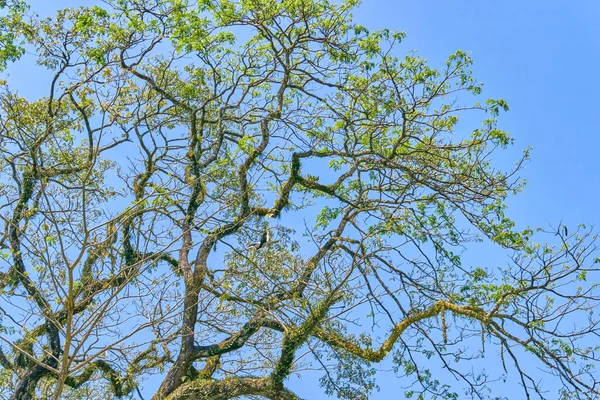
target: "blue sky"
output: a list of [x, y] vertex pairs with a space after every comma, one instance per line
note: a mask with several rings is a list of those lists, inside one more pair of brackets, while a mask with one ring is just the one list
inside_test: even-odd
[[600, 58], [600, 1], [525, 1], [509, 0], [492, 2], [471, 0], [450, 2], [441, 0], [421, 1], [378, 0], [364, 3], [356, 18], [364, 24], [376, 28], [388, 27], [403, 30], [409, 34], [404, 44], [411, 49], [415, 49], [434, 64], [441, 63], [446, 56], [457, 49], [469, 51], [474, 61], [474, 75], [485, 83], [483, 96], [505, 98], [511, 110], [501, 117], [501, 127], [512, 133], [515, 139], [515, 152], [527, 146], [533, 146], [532, 159], [523, 171], [523, 176], [530, 181], [523, 193], [510, 200], [510, 214], [519, 225], [544, 226], [549, 223], [556, 225], [560, 221], [569, 224], [585, 223], [599, 225], [600, 215], [596, 209], [600, 183], [598, 152], [600, 145], [600, 130], [595, 120], [598, 113], [597, 95], [600, 89], [600, 83], [595, 76]]
[[[600, 193], [600, 129], [596, 120], [599, 113], [596, 96], [600, 91], [600, 83], [595, 76], [600, 62], [600, 2], [590, 0], [573, 2], [553, 0], [455, 1], [434, 0], [420, 1], [377, 0], [365, 1], [356, 16], [358, 21], [371, 28], [386, 28], [404, 30], [408, 35], [404, 43], [407, 49], [414, 49], [435, 65], [440, 65], [448, 54], [458, 49], [469, 51], [474, 61], [473, 74], [484, 83], [483, 96], [506, 99], [511, 110], [500, 117], [500, 126], [513, 134], [515, 145], [501, 156], [499, 162], [513, 163], [522, 148], [533, 146], [532, 157], [520, 174], [529, 181], [524, 192], [509, 199], [508, 215], [516, 221], [519, 228], [557, 226], [560, 222], [572, 226], [583, 223], [599, 226], [598, 197]], [[371, 399], [401, 399], [403, 391], [391, 374], [383, 374], [379, 384], [382, 391]], [[490, 265], [504, 265], [507, 259], [490, 259], [489, 253], [475, 252], [466, 257]], [[523, 393], [513, 384], [495, 386], [502, 394], [510, 399], [524, 398]], [[550, 379], [546, 376], [549, 398], [556, 398]]]
[[[600, 131], [598, 126], [600, 83], [596, 75], [600, 60], [600, 2], [596, 0], [563, 1], [553, 0], [456, 1], [438, 0], [421, 1], [379, 0], [366, 0], [356, 14], [357, 21], [371, 29], [387, 28], [405, 31], [408, 35], [403, 45], [407, 51], [414, 49], [434, 65], [441, 65], [447, 56], [458, 49], [469, 51], [474, 61], [473, 74], [484, 83], [484, 97], [505, 98], [511, 110], [501, 116], [500, 127], [512, 133], [515, 139], [515, 146], [500, 157], [499, 163], [513, 163], [524, 147], [533, 146], [532, 159], [520, 174], [530, 182], [523, 193], [510, 199], [508, 213], [517, 223], [519, 228], [556, 226], [560, 222], [569, 226], [584, 223], [600, 227], [600, 214], [598, 210], [598, 197], [600, 193]], [[32, 70], [22, 65], [9, 69], [12, 83], [17, 83], [24, 95], [37, 93], [41, 85], [32, 78]], [[401, 389], [392, 374], [382, 374], [380, 393], [371, 399], [388, 399], [403, 398]], [[59, 1], [31, 0], [32, 9], [43, 15], [58, 7], [93, 4], [92, 1]], [[321, 391], [312, 376], [292, 384], [308, 399], [322, 398]], [[518, 389], [508, 387], [503, 394], [512, 399], [522, 398]], [[484, 258], [489, 254], [475, 253], [468, 258]], [[502, 264], [505, 260], [492, 260], [488, 258], [481, 261]]]

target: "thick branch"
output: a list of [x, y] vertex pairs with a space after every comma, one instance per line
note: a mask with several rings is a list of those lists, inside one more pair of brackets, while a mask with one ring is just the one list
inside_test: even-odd
[[197, 399], [210, 400], [226, 400], [239, 397], [252, 395], [259, 396], [272, 400], [299, 400], [301, 399], [289, 390], [276, 385], [269, 378], [229, 378], [222, 380], [199, 380], [188, 383], [182, 385], [169, 396], [168, 395], [167, 400], [193, 400]]
[[455, 305], [449, 302], [440, 300], [426, 310], [414, 314], [407, 317], [397, 324], [392, 330], [389, 336], [378, 350], [369, 349], [364, 349], [350, 340], [336, 333], [318, 328], [315, 331], [315, 336], [321, 340], [334, 347], [340, 348], [363, 359], [373, 362], [380, 362], [390, 352], [402, 333], [412, 325], [422, 320], [430, 318], [439, 314], [447, 310], [459, 315], [478, 320], [484, 323], [489, 322], [489, 314], [480, 309], [472, 307]]

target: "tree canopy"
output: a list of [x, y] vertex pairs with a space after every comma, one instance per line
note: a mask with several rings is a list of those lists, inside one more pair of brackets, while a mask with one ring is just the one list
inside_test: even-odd
[[[404, 32], [370, 31], [352, 20], [359, 0], [108, 0], [96, 6], [59, 10], [54, 18], [38, 18], [23, 2], [4, 1], [0, 23], [0, 68], [16, 61], [37, 63], [49, 76], [44, 98], [22, 98], [9, 78], [0, 84], [0, 388], [13, 400], [135, 397], [149, 391], [155, 400], [259, 398], [298, 399], [290, 384], [296, 374], [318, 369], [323, 394], [343, 399], [367, 399], [377, 387], [378, 365], [391, 365], [407, 399], [505, 398], [490, 388], [500, 379], [520, 384], [524, 398], [592, 399], [599, 395], [598, 318], [592, 310], [599, 302], [595, 233], [590, 228], [557, 226], [552, 232], [518, 229], [506, 213], [506, 198], [522, 189], [520, 171], [528, 150], [508, 170], [498, 167], [496, 156], [513, 143], [510, 134], [497, 127], [497, 117], [509, 107], [502, 99], [482, 99], [482, 85], [472, 76], [470, 55], [458, 50], [437, 68], [402, 47]], [[483, 259], [477, 266], [464, 262], [464, 255], [482, 240], [506, 251], [507, 260]], [[561, 392], [548, 394], [539, 377], [554, 376]], [[483, 357], [496, 363], [497, 369], [479, 367]]]

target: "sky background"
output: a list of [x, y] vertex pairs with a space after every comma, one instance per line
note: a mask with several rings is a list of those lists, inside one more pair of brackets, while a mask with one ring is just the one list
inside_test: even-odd
[[[435, 66], [441, 65], [447, 56], [458, 49], [468, 51], [474, 60], [473, 75], [484, 83], [483, 97], [506, 99], [511, 111], [501, 114], [499, 126], [513, 135], [515, 142], [513, 148], [501, 155], [501, 163], [513, 164], [524, 147], [532, 146], [531, 159], [520, 174], [530, 182], [522, 193], [509, 199], [508, 215], [517, 223], [517, 228], [557, 226], [560, 222], [571, 227], [583, 223], [600, 226], [598, 199], [600, 192], [600, 130], [598, 126], [599, 104], [595, 96], [600, 92], [600, 83], [595, 76], [600, 62], [600, 1], [520, 0], [489, 1], [473, 0], [449, 1], [440, 0], [418, 1], [378, 0], [364, 2], [355, 18], [369, 28], [404, 30], [408, 34], [404, 44], [407, 50], [414, 49]], [[372, 399], [401, 399], [404, 392], [391, 373], [386, 373], [379, 382], [381, 390]], [[507, 259], [491, 253], [476, 250], [466, 257], [487, 264], [505, 265]], [[503, 395], [511, 399], [524, 399], [523, 392], [511, 381], [507, 385], [495, 384], [495, 395]], [[557, 398], [552, 380], [547, 376], [545, 380], [549, 398]], [[500, 366], [488, 365], [488, 370]]]
[[532, 145], [532, 159], [521, 174], [530, 182], [523, 193], [511, 199], [509, 213], [519, 225], [543, 226], [560, 222], [571, 224], [585, 223], [598, 225], [600, 218], [598, 211], [598, 195], [600, 191], [599, 157], [600, 139], [598, 124], [599, 107], [597, 97], [600, 87], [596, 74], [600, 60], [600, 1], [487, 1], [467, 0], [450, 2], [441, 0], [417, 1], [376, 0], [364, 2], [356, 19], [370, 27], [399, 29], [408, 33], [404, 45], [416, 50], [435, 65], [441, 64], [446, 56], [457, 49], [468, 50], [474, 60], [473, 75], [484, 83], [483, 96], [506, 99], [511, 110], [500, 118], [500, 126], [513, 134], [515, 141], [513, 152]]
[[[408, 35], [402, 47], [407, 51], [416, 50], [435, 66], [441, 66], [448, 55], [459, 49], [469, 52], [474, 61], [474, 76], [485, 83], [483, 96], [506, 99], [511, 110], [501, 115], [499, 127], [512, 133], [516, 143], [512, 149], [503, 153], [499, 162], [509, 165], [516, 161], [523, 147], [532, 146], [531, 159], [520, 174], [530, 182], [522, 193], [509, 199], [508, 215], [516, 221], [518, 228], [556, 226], [561, 222], [569, 226], [583, 223], [600, 227], [598, 200], [600, 189], [599, 156], [600, 146], [598, 100], [600, 88], [597, 72], [600, 61], [600, 0], [563, 1], [551, 0], [507, 0], [499, 1], [463, 0], [458, 1], [436, 0], [423, 1], [379, 0], [366, 0], [356, 14], [356, 20], [370, 29], [386, 28], [405, 31]], [[21, 87], [21, 94], [33, 96], [45, 87], [32, 69], [21, 62], [18, 68], [9, 68], [10, 81]], [[381, 391], [373, 395], [372, 399], [390, 399], [403, 398], [402, 391], [392, 374], [383, 374], [379, 384]], [[37, 0], [29, 2], [34, 10], [43, 15], [64, 6], [93, 5], [92, 1], [59, 1]], [[312, 374], [292, 384], [299, 394], [309, 399], [325, 398]], [[500, 264], [506, 260], [489, 260], [489, 254], [475, 251], [468, 256]], [[516, 388], [507, 387], [501, 394], [517, 399], [523, 396]]]

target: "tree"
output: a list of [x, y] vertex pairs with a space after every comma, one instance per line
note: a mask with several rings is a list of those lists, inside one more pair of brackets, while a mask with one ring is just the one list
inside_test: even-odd
[[[502, 99], [477, 103], [482, 87], [471, 75], [469, 55], [458, 50], [437, 70], [413, 53], [400, 57], [403, 32], [371, 31], [353, 22], [351, 13], [358, 0], [335, 3], [313, 0], [109, 0], [99, 6], [60, 10], [52, 20], [35, 17], [21, 1], [5, 2], [0, 34], [0, 67], [26, 53], [51, 74], [46, 96], [35, 100], [21, 98], [10, 82], [3, 81], [0, 97], [1, 320], [0, 384], [11, 399], [132, 397], [158, 381], [153, 399], [298, 398], [288, 386], [289, 377], [308, 368], [321, 370], [324, 393], [346, 399], [366, 399], [375, 388], [376, 367], [381, 361], [392, 362], [408, 398], [497, 397], [488, 390], [494, 379], [517, 379], [527, 398], [547, 396], [539, 382], [540, 368], [560, 381], [560, 399], [598, 397], [598, 320], [592, 309], [599, 304], [594, 231], [583, 227], [546, 232], [548, 244], [532, 240], [545, 232], [519, 231], [505, 212], [506, 197], [522, 188], [518, 174], [528, 152], [507, 172], [495, 167], [491, 157], [512, 143], [510, 135], [497, 127], [497, 116], [508, 107]], [[461, 262], [465, 250], [480, 240], [506, 250], [511, 262], [501, 269], [488, 259], [476, 268]], [[482, 117], [482, 127], [468, 131], [458, 120], [463, 115]], [[501, 369], [488, 371], [472, 368], [481, 357], [496, 359]]]

